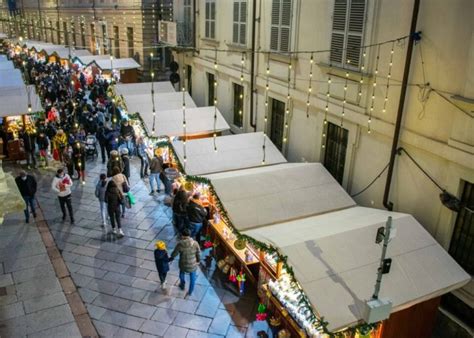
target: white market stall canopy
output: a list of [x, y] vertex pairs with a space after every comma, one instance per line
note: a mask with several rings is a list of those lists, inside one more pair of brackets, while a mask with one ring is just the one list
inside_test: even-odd
[[108, 60], [110, 63], [110, 55], [84, 55], [82, 56], [76, 56], [74, 59], [74, 61], [78, 61], [80, 63], [84, 66], [86, 66], [92, 63], [97, 60]]
[[13, 70], [14, 68], [14, 66], [12, 62], [7, 60], [8, 61], [2, 61], [0, 58], [0, 71], [5, 70]]
[[43, 110], [40, 98], [36, 93], [35, 89], [33, 85], [27, 86], [21, 86], [23, 87], [9, 88], [0, 88], [0, 101], [2, 102], [0, 105], [0, 117], [28, 114], [28, 103], [30, 103], [32, 112], [42, 111]]
[[[151, 92], [144, 94], [132, 94], [124, 93], [123, 96], [129, 113], [139, 112], [144, 119], [147, 114], [152, 114], [152, 103]], [[160, 93], [154, 92], [155, 110], [158, 111], [162, 111], [182, 109], [183, 101], [183, 96], [182, 92]], [[190, 95], [186, 91], [185, 95], [186, 111], [190, 108], [196, 108], [196, 105]], [[181, 129], [182, 127], [182, 121], [181, 123]]]
[[[186, 141], [186, 174], [191, 175], [203, 175], [233, 170], [244, 169], [255, 167], [261, 167], [263, 159], [263, 143], [265, 138], [265, 165], [269, 165], [288, 162], [281, 153], [268, 137], [261, 132], [222, 136], [216, 139], [216, 144], [219, 151], [214, 152], [213, 142], [213, 138], [206, 138]], [[184, 161], [183, 142], [179, 141], [174, 141], [172, 145], [181, 163]]]
[[[151, 95], [151, 86], [152, 82], [143, 82], [139, 83], [125, 83], [127, 84], [117, 83], [114, 87], [118, 95], [136, 95], [147, 94]], [[153, 83], [154, 92], [159, 94], [160, 93], [175, 93], [176, 91], [171, 82], [167, 81], [161, 81]]]
[[384, 226], [388, 216], [392, 216], [392, 223], [396, 230], [396, 237], [391, 240], [388, 246], [387, 257], [393, 258], [389, 274], [384, 274], [379, 298], [387, 298], [393, 302], [392, 313], [396, 312], [449, 292], [462, 286], [471, 278], [411, 215], [370, 208], [355, 207], [336, 212], [249, 230], [242, 233], [262, 242], [274, 245], [282, 254], [287, 256], [289, 265], [293, 268], [295, 276], [317, 313], [329, 323], [328, 329], [333, 331], [354, 325], [363, 319], [364, 302], [370, 299], [373, 293], [382, 248], [374, 242], [378, 227]]
[[301, 218], [343, 209], [355, 206], [355, 202], [351, 198], [323, 166], [319, 163], [289, 163], [269, 166], [208, 175], [208, 176], [233, 225], [239, 231]]
[[136, 69], [141, 67], [139, 63], [138, 63], [132, 58], [121, 58], [115, 59], [115, 58], [111, 61], [109, 57], [109, 60], [100, 59], [96, 60], [94, 60], [94, 62], [97, 66], [98, 67], [103, 70], [109, 70], [109, 71], [113, 69], [117, 70], [121, 70]]
[[9, 61], [6, 55], [0, 55], [0, 62], [7, 62]]
[[92, 55], [89, 51], [84, 49], [80, 49], [70, 48], [63, 45], [58, 45], [54, 44], [30, 40], [23, 43], [23, 46], [25, 46], [29, 49], [33, 49], [38, 52], [43, 52], [49, 56], [56, 54], [59, 58], [64, 59], [68, 59], [70, 54], [72, 56], [70, 57]]
[[[214, 132], [214, 106], [210, 107], [188, 108], [186, 110], [186, 136], [208, 135]], [[178, 109], [174, 110], [157, 110], [155, 120], [155, 135], [159, 136], [180, 137], [184, 136], [183, 129], [183, 116], [182, 109]], [[150, 136], [153, 128], [153, 116], [151, 110], [146, 113], [139, 113]], [[216, 132], [220, 132], [231, 129], [220, 112], [217, 110]]]
[[8, 69], [6, 70], [0, 70], [0, 91], [4, 88], [15, 88], [24, 87], [25, 85], [21, 72], [19, 69]]

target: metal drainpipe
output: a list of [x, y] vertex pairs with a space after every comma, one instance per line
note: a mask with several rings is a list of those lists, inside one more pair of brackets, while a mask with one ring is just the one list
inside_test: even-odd
[[398, 109], [391, 151], [387, 177], [383, 199], [383, 206], [390, 211], [393, 210], [393, 203], [388, 201], [391, 185], [395, 161], [395, 158], [397, 154], [398, 143], [401, 129], [401, 125], [403, 114], [406, 94], [411, 62], [412, 54], [415, 38], [416, 28], [419, 9], [420, 4], [420, 0], [414, 0], [412, 19], [411, 23], [409, 40], [406, 57], [402, 82]]
[[250, 90], [250, 125], [256, 132], [256, 121], [254, 124], [254, 102], [255, 80], [255, 55], [256, 33], [256, 16], [257, 0], [253, 0], [252, 19], [252, 33], [251, 66], [251, 70], [250, 77], [251, 75]]
[[193, 46], [195, 49], [197, 45], [196, 40], [197, 42], [197, 21], [196, 23], [197, 15], [197, 10], [196, 5], [197, 7], [197, 1], [195, 0], [193, 0]]

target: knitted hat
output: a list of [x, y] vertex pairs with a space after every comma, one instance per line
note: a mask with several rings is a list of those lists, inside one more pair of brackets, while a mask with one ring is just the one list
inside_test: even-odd
[[166, 250], [166, 246], [165, 242], [160, 240], [161, 241], [157, 241], [155, 244], [156, 248], [160, 250]]

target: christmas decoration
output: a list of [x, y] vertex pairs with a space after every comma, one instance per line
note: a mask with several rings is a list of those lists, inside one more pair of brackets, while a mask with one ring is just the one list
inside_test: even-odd
[[243, 269], [241, 269], [239, 273], [236, 277], [237, 284], [239, 288], [239, 294], [242, 296], [244, 294], [245, 288], [246, 275], [245, 274], [243, 271]]
[[256, 319], [258, 321], [262, 321], [266, 320], [267, 316], [266, 310], [266, 306], [262, 303], [261, 302], [258, 306], [257, 310]]

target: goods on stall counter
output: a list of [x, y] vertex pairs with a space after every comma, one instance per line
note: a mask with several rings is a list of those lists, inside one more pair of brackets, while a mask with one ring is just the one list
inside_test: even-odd
[[214, 246], [213, 241], [212, 243], [211, 239], [209, 235], [206, 235], [204, 239], [203, 247], [207, 249], [208, 248], [210, 248]]
[[234, 265], [235, 261], [236, 260], [234, 256], [230, 255], [229, 255], [222, 259], [217, 262], [217, 264], [218, 268], [225, 274], [229, 273], [229, 271], [232, 265]]
[[279, 331], [277, 337], [280, 338], [291, 338], [291, 336], [290, 332], [286, 329], [283, 329]]
[[269, 325], [272, 332], [272, 337], [277, 337], [278, 334], [280, 330], [281, 321], [279, 317], [271, 316], [269, 321]]
[[266, 307], [263, 303], [259, 303], [257, 310], [256, 319], [258, 321], [265, 321], [267, 317], [266, 308]]
[[309, 308], [301, 305], [301, 301], [304, 296], [302, 292], [296, 283], [292, 281], [286, 271], [284, 271], [278, 280], [270, 280], [268, 283], [268, 287], [270, 291], [280, 302], [299, 325], [312, 337], [323, 337], [311, 320], [312, 312]]
[[237, 272], [235, 268], [233, 267], [230, 268], [229, 277], [229, 281], [235, 283], [237, 282], [237, 277], [236, 279]]
[[242, 268], [238, 274], [237, 274], [236, 278], [237, 284], [239, 288], [239, 294], [242, 296], [244, 294], [245, 290], [245, 286], [246, 276]]
[[250, 263], [253, 262], [253, 254], [249, 251], [251, 250], [245, 250], [244, 255], [245, 253], [245, 261], [246, 263]]
[[234, 247], [238, 250], [242, 250], [246, 248], [246, 243], [245, 241], [241, 239], [237, 239], [234, 243]]

